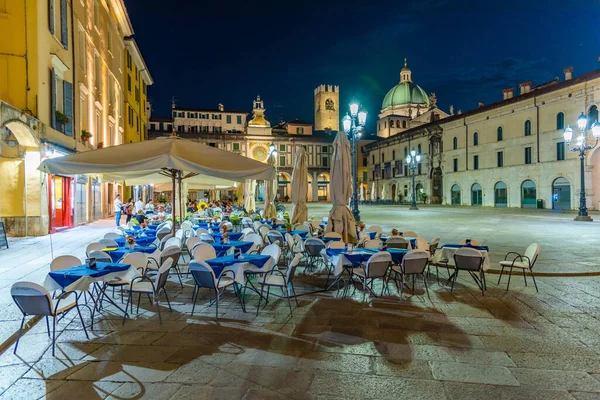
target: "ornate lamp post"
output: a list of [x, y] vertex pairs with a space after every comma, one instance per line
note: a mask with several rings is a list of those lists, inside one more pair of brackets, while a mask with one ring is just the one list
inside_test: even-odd
[[406, 162], [407, 166], [411, 171], [412, 175], [412, 201], [411, 205], [410, 210], [418, 210], [416, 202], [415, 179], [415, 171], [421, 159], [421, 155], [416, 152], [413, 147], [409, 154], [406, 158]]
[[352, 148], [352, 188], [351, 211], [356, 222], [360, 222], [360, 214], [358, 205], [357, 162], [357, 143], [366, 122], [367, 112], [363, 110], [359, 110], [359, 105], [353, 102], [350, 106], [350, 115], [347, 114], [342, 120], [343, 127], [344, 131], [351, 140]]
[[600, 126], [596, 120], [591, 128], [593, 137], [595, 141], [594, 145], [587, 144], [588, 138], [586, 132], [588, 121], [587, 117], [582, 113], [577, 120], [577, 124], [581, 134], [575, 139], [574, 147], [570, 145], [573, 137], [573, 131], [568, 125], [564, 132], [564, 139], [567, 144], [570, 151], [575, 152], [579, 152], [581, 181], [580, 201], [579, 212], [575, 220], [580, 221], [592, 221], [592, 218], [588, 215], [586, 203], [585, 186], [585, 176], [584, 172], [585, 156], [586, 152], [596, 147], [600, 138]]

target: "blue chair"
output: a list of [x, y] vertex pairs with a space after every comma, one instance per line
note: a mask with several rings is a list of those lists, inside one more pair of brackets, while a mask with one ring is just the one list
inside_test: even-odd
[[[218, 309], [220, 296], [223, 294], [226, 288], [233, 285], [234, 291], [240, 302], [244, 311], [245, 309], [242, 299], [237, 290], [235, 285], [234, 272], [230, 270], [224, 270], [217, 280], [213, 269], [203, 261], [194, 260], [189, 263], [189, 268], [196, 285], [191, 315], [193, 315], [198, 297], [200, 288], [209, 288], [209, 306], [216, 303], [216, 318], [218, 321]], [[212, 300], [212, 292], [215, 291], [215, 300]], [[231, 277], [224, 275], [227, 273], [231, 273]]]

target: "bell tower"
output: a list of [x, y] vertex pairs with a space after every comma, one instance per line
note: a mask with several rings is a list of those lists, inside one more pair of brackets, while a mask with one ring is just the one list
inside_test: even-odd
[[340, 127], [339, 126], [340, 121], [339, 112], [339, 86], [325, 85], [321, 85], [314, 89], [315, 124], [314, 129], [317, 131], [322, 131], [330, 128], [333, 131], [339, 131]]

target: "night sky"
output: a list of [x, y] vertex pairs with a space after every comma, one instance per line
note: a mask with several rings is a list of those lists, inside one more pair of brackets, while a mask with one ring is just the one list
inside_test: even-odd
[[215, 108], [218, 103], [224, 103], [225, 109], [251, 111], [253, 98], [259, 93], [264, 100], [268, 119], [273, 123], [297, 118], [313, 122], [313, 89], [320, 84], [340, 85], [342, 109], [354, 98], [369, 111], [369, 127], [373, 129], [384, 95], [398, 80], [405, 56], [412, 71], [412, 79], [428, 93], [436, 92], [439, 107], [446, 111], [451, 103], [456, 111], [476, 108], [479, 101], [488, 104], [502, 99], [502, 89], [530, 79], [536, 85], [558, 77], [563, 80], [563, 67], [574, 66], [574, 76], [600, 68], [600, 0], [493, 1], [403, 0], [377, 1], [272, 1], [124, 0], [134, 27], [135, 37], [155, 83], [148, 89], [154, 115], [169, 116], [172, 96], [179, 106]]

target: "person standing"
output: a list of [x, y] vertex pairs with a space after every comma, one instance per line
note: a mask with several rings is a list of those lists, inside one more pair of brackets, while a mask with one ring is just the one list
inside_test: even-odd
[[135, 212], [137, 215], [137, 212], [141, 210], [143, 211], [145, 206], [144, 201], [143, 203], [142, 197], [138, 197], [140, 198], [135, 202]]
[[133, 198], [129, 198], [127, 202], [124, 207], [124, 211], [125, 211], [127, 216], [126, 219], [126, 224], [128, 224], [131, 220], [132, 219], [135, 206], [134, 205]]
[[116, 217], [116, 226], [120, 226], [120, 224], [122, 209], [123, 205], [119, 194], [117, 194], [114, 200], [113, 204]]

